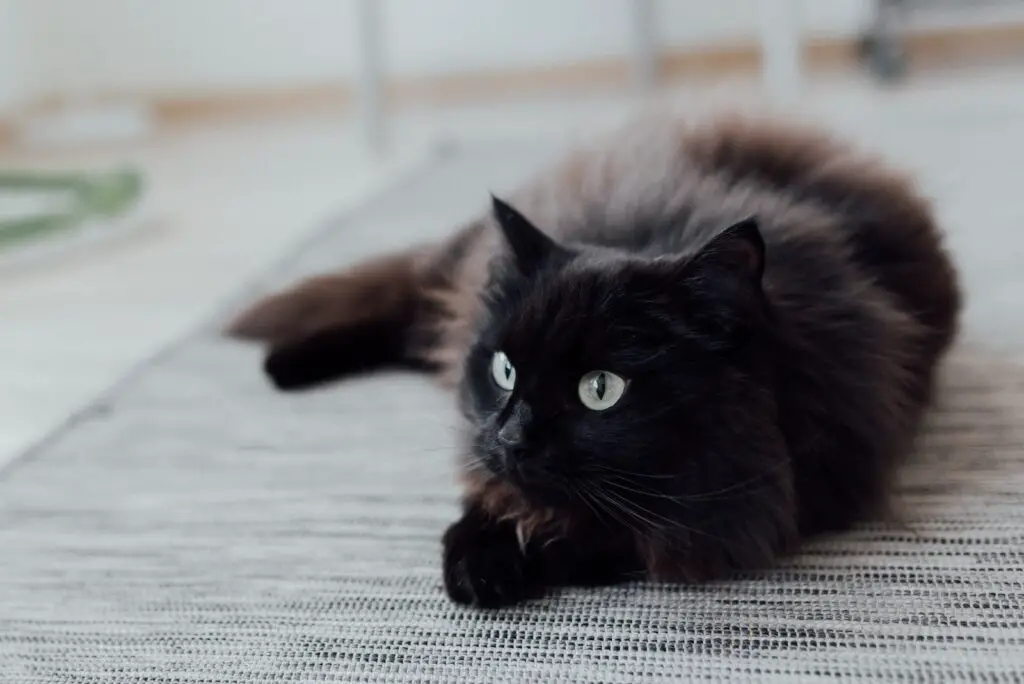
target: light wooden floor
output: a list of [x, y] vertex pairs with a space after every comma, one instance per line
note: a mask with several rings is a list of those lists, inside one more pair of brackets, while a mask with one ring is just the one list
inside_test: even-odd
[[[112, 163], [125, 158], [141, 162], [149, 174], [151, 189], [144, 213], [152, 221], [132, 235], [73, 256], [20, 269], [0, 271], [0, 465], [18, 454], [137, 364], [210, 313], [247, 278], [260, 271], [321, 220], [352, 206], [422, 158], [427, 148], [442, 137], [466, 141], [546, 135], [559, 142], [612, 125], [634, 112], [639, 104], [623, 96], [596, 96], [584, 99], [554, 99], [408, 112], [396, 118], [390, 155], [384, 160], [368, 158], [346, 120], [314, 116], [269, 122], [235, 122], [186, 131], [166, 132], [132, 149], [57, 156], [0, 155], [0, 164]], [[920, 173], [950, 227], [956, 249], [973, 279], [1008, 277], [1012, 282], [972, 303], [972, 319], [990, 338], [1015, 340], [1024, 323], [1023, 238], [982, 231], [972, 238], [971, 226], [977, 222], [1024, 225], [1024, 68], [927, 76], [897, 91], [885, 92], [857, 80], [822, 85], [793, 105], [802, 116], [815, 118], [858, 137]], [[756, 109], [757, 94], [741, 83], [717, 90], [677, 89], [663, 96], [672, 107], [689, 111], [732, 101]]]

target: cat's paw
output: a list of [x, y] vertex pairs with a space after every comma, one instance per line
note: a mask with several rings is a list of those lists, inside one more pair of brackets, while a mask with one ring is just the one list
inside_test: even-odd
[[533, 593], [526, 575], [525, 560], [512, 527], [504, 525], [481, 529], [472, 520], [463, 519], [450, 527], [444, 536], [444, 584], [449, 597], [457, 603], [485, 608], [496, 608], [513, 604], [530, 597]]

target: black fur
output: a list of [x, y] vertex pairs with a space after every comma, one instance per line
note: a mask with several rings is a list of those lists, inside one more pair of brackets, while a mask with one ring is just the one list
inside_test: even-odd
[[[510, 483], [526, 510], [550, 510], [563, 527], [539, 535], [582, 546], [581, 534], [593, 553], [614, 542], [624, 579], [638, 565], [652, 578], [694, 581], [767, 564], [806, 535], [844, 527], [870, 513], [880, 501], [889, 471], [908, 447], [922, 406], [913, 387], [929, 385], [934, 356], [921, 363], [927, 329], [883, 293], [861, 298], [850, 295], [871, 285], [839, 240], [842, 221], [830, 232], [795, 234], [789, 226], [770, 220], [762, 231], [753, 218], [714, 230], [695, 225], [689, 247], [685, 216], [630, 250], [620, 242], [610, 251], [583, 225], [566, 248], [552, 244], [547, 251], [569, 256], [552, 260], [532, 248], [528, 256], [515, 253], [521, 244], [509, 239], [514, 261], [536, 264], [528, 279], [517, 269], [495, 268], [478, 337], [469, 354], [461, 394], [463, 410], [472, 425], [473, 450], [466, 462], [481, 481]], [[587, 410], [577, 396], [577, 384], [586, 372], [610, 370], [630, 380], [624, 398], [608, 411]], [[491, 378], [490, 359], [500, 349], [517, 371], [516, 389], [506, 393]], [[476, 553], [449, 541], [446, 558], [470, 558]], [[508, 445], [497, 434], [512, 420], [520, 443]], [[593, 535], [594, 519], [608, 526], [612, 533]], [[464, 528], [480, 517], [471, 512], [457, 527]], [[549, 575], [542, 582], [555, 587], [565, 579]], [[631, 546], [620, 543], [623, 534], [633, 537]]]
[[434, 367], [426, 361], [408, 356], [405, 352], [405, 338], [407, 321], [371, 321], [341, 329], [331, 328], [316, 332], [278, 347], [267, 356], [264, 363], [264, 371], [277, 388], [286, 391], [309, 388], [331, 382], [340, 378], [388, 369], [431, 371]]
[[[628, 538], [607, 528], [596, 526], [586, 534], [542, 540], [529, 540], [522, 547], [513, 521], [501, 521], [479, 509], [471, 506], [460, 521], [450, 527], [443, 537], [444, 584], [447, 592], [456, 602], [488, 608], [496, 608], [530, 598], [541, 597], [550, 586], [602, 586], [630, 579], [643, 579], [644, 566], [635, 557]], [[595, 544], [594, 540], [603, 538], [605, 543]]]
[[[902, 177], [824, 137], [790, 129], [727, 120], [702, 130], [653, 129], [609, 152], [575, 157], [509, 202], [492, 198], [491, 212], [433, 249], [400, 254], [268, 299], [237, 320], [236, 331], [271, 342], [266, 370], [280, 387], [296, 387], [390, 365], [436, 370], [455, 386], [467, 427], [462, 473], [465, 484], [465, 515], [444, 535], [444, 582], [453, 601], [490, 607], [514, 603], [566, 584], [595, 585], [637, 578], [694, 582], [767, 565], [810, 535], [844, 528], [880, 510], [893, 469], [910, 451], [931, 395], [936, 366], [955, 335], [960, 304], [957, 277], [927, 206]], [[580, 378], [597, 369], [615, 373], [629, 382], [620, 401], [603, 411], [588, 410], [579, 397]], [[500, 350], [517, 370], [510, 392], [497, 385], [490, 366]]]

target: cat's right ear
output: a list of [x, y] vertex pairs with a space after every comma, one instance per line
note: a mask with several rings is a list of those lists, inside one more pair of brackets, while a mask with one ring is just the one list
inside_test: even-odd
[[517, 210], [502, 200], [492, 195], [492, 213], [506, 241], [513, 252], [518, 269], [523, 275], [533, 275], [544, 264], [555, 255], [563, 252], [563, 248], [551, 238], [538, 228]]

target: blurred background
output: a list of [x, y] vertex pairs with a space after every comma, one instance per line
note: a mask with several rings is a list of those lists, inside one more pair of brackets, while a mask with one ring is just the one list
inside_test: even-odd
[[[795, 114], [843, 130], [921, 173], [952, 225], [969, 225], [982, 203], [1009, 224], [1024, 216], [1018, 196], [1024, 148], [1024, 2], [953, 0], [174, 0], [0, 0], [0, 464], [36, 440], [135, 365], [213, 313], [251, 277], [265, 269], [318, 223], [355, 205], [424, 160], [439, 145], [476, 145], [519, 140], [563, 145], [607, 129], [650, 107], [670, 107], [685, 112], [727, 106]], [[989, 252], [953, 235], [964, 260], [992, 264]], [[1021, 254], [1004, 243], [999, 251], [1014, 268]], [[970, 198], [953, 191], [973, 182]]]

